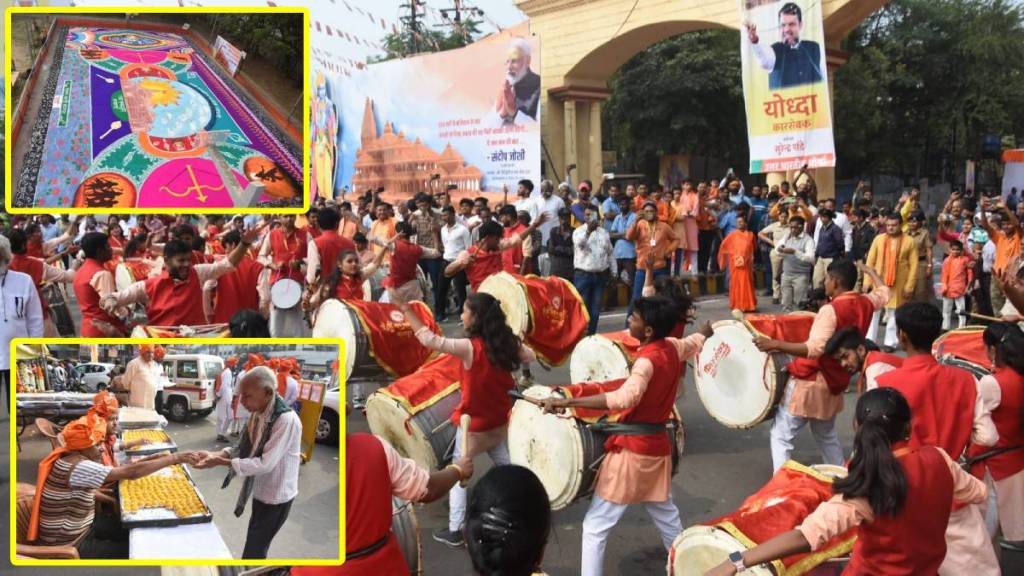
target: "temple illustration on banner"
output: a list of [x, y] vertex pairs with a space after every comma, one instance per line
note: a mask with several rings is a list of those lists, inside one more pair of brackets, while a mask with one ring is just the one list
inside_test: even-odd
[[392, 122], [385, 123], [383, 133], [378, 136], [376, 119], [372, 99], [367, 98], [362, 125], [361, 138], [361, 148], [357, 150], [351, 189], [358, 191], [383, 187], [386, 193], [407, 196], [429, 191], [432, 174], [440, 174], [439, 186], [441, 190], [453, 184], [459, 191], [480, 192], [482, 173], [480, 169], [466, 164], [464, 158], [448, 143], [442, 152], [438, 153], [426, 145], [418, 138], [411, 142], [402, 131], [396, 134]]

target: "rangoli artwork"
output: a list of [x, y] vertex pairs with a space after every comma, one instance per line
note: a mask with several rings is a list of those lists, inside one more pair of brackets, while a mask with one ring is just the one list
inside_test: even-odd
[[[176, 34], [136, 30], [72, 27], [67, 32], [46, 129], [31, 205], [37, 207], [116, 208], [235, 208], [237, 198], [255, 193], [261, 205], [301, 205], [302, 159], [295, 143], [283, 143], [279, 128], [270, 129], [244, 98], [184, 39]], [[21, 178], [20, 187], [33, 179]]]

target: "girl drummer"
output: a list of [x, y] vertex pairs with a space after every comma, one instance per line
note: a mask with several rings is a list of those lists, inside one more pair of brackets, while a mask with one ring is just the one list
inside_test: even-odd
[[[537, 360], [535, 354], [521, 342], [508, 326], [499, 302], [491, 295], [477, 292], [466, 299], [461, 317], [468, 338], [446, 338], [436, 334], [426, 327], [402, 296], [389, 288], [391, 300], [404, 314], [419, 340], [426, 348], [459, 357], [462, 361], [461, 389], [462, 395], [460, 403], [452, 415], [451, 421], [457, 425], [463, 413], [472, 417], [468, 433], [469, 458], [486, 451], [495, 465], [509, 464], [510, 460], [506, 441], [508, 420], [513, 401], [507, 392], [515, 387], [515, 381], [511, 373], [524, 365]], [[464, 544], [462, 530], [466, 514], [466, 489], [457, 485], [450, 493], [449, 529], [434, 531], [434, 539], [452, 547], [460, 547]], [[461, 455], [461, 442], [455, 442], [454, 457], [456, 461]]]
[[370, 296], [364, 292], [364, 283], [376, 273], [389, 251], [383, 250], [376, 254], [368, 265], [362, 265], [359, 254], [355, 251], [345, 250], [339, 254], [335, 270], [329, 279], [321, 283], [319, 290], [311, 294], [309, 306], [317, 306], [328, 299], [334, 298], [340, 300], [365, 300]]
[[964, 472], [941, 448], [926, 445], [913, 449], [908, 446], [911, 430], [911, 414], [908, 402], [897, 389], [879, 388], [864, 393], [856, 405], [854, 455], [850, 461], [848, 477], [833, 482], [833, 498], [823, 503], [798, 526], [742, 553], [733, 553], [728, 560], [707, 573], [711, 576], [728, 576], [753, 566], [816, 549], [850, 528], [857, 527], [857, 540], [845, 574], [936, 574], [946, 554], [946, 528], [954, 500], [975, 504], [986, 501], [986, 488], [982, 482]]

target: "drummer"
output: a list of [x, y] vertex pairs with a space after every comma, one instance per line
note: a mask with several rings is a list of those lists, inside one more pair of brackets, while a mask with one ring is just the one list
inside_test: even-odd
[[241, 262], [257, 232], [249, 229], [242, 237], [240, 242], [226, 258], [211, 264], [192, 264], [192, 249], [180, 240], [172, 240], [164, 245], [164, 268], [160, 275], [133, 283], [128, 288], [105, 296], [100, 302], [100, 306], [108, 312], [129, 304], [146, 303], [149, 324], [159, 326], [203, 325], [207, 323], [203, 309], [202, 287], [205, 282], [216, 279], [232, 271]]
[[[215, 280], [213, 291], [214, 298], [212, 323], [228, 323], [233, 315], [240, 310], [246, 309], [261, 310], [263, 303], [269, 300], [269, 296], [262, 293], [264, 287], [260, 280], [265, 267], [255, 259], [247, 250], [234, 269]], [[222, 237], [221, 244], [227, 252], [233, 252], [241, 242], [242, 235], [238, 230], [232, 230]]]
[[[835, 426], [835, 417], [843, 408], [843, 394], [848, 386], [850, 378], [849, 373], [833, 358], [823, 354], [826, 343], [839, 326], [854, 326], [862, 336], [868, 332], [873, 312], [881, 309], [889, 300], [889, 288], [872, 268], [844, 259], [835, 259], [827, 267], [825, 289], [832, 302], [821, 307], [816, 315], [807, 340], [801, 343], [786, 342], [761, 336], [755, 339], [755, 345], [762, 351], [770, 353], [779, 352], [795, 356], [788, 366], [790, 377], [775, 416], [770, 435], [773, 468], [776, 473], [791, 456], [795, 437], [804, 426], [808, 424], [826, 464], [844, 465], [844, 457]], [[862, 295], [855, 291], [859, 267], [872, 280], [875, 288], [870, 294]]]
[[[104, 265], [113, 257], [106, 234], [97, 232], [88, 232], [81, 238], [80, 245], [85, 259], [75, 272], [73, 287], [82, 315], [81, 337], [123, 337], [128, 332], [125, 324], [114, 314], [101, 307], [102, 300], [115, 292], [116, 287], [113, 275]], [[127, 311], [121, 310], [119, 315], [127, 315]]]
[[[511, 373], [536, 360], [536, 356], [509, 328], [499, 302], [490, 294], [476, 293], [469, 297], [464, 305], [461, 319], [468, 338], [451, 339], [438, 335], [426, 326], [399, 292], [388, 289], [392, 301], [404, 314], [418, 339], [426, 348], [458, 357], [462, 361], [461, 400], [450, 419], [457, 426], [463, 413], [471, 417], [467, 443], [469, 459], [486, 451], [496, 466], [510, 463], [507, 441], [507, 428], [512, 402], [507, 392], [515, 388], [515, 381]], [[466, 489], [457, 484], [451, 491], [448, 529], [435, 531], [433, 539], [452, 547], [464, 546], [463, 533], [466, 505]], [[456, 461], [462, 457], [462, 442], [456, 442], [453, 457]], [[495, 253], [500, 266], [500, 251]]]
[[[397, 292], [403, 301], [423, 300], [424, 296], [417, 277], [418, 263], [421, 258], [440, 258], [441, 254], [438, 250], [420, 245], [409, 241], [415, 231], [411, 224], [407, 222], [398, 222], [395, 226], [396, 236], [384, 244], [385, 252], [390, 252], [390, 262], [389, 271], [382, 284], [387, 290]], [[381, 240], [377, 239], [376, 243], [380, 244]]]
[[859, 391], [871, 390], [877, 387], [877, 378], [883, 374], [902, 366], [903, 358], [898, 356], [881, 352], [876, 344], [862, 336], [857, 328], [850, 326], [837, 331], [825, 345], [824, 354], [837, 360], [844, 369], [851, 373], [862, 373], [858, 387]]
[[[671, 491], [672, 460], [668, 437], [662, 428], [660, 432], [610, 436], [605, 444], [606, 453], [598, 472], [593, 499], [584, 519], [581, 570], [582, 576], [598, 576], [603, 573], [604, 552], [608, 535], [631, 504], [643, 504], [659, 530], [666, 550], [670, 550], [674, 540], [682, 530], [678, 509], [673, 501]], [[542, 402], [547, 411], [560, 411], [565, 408], [577, 407], [601, 410], [628, 411], [620, 421], [627, 424], [663, 424], [672, 417], [678, 384], [685, 372], [685, 362], [699, 353], [706, 339], [713, 333], [709, 322], [702, 323], [699, 332], [683, 339], [668, 337], [681, 315], [675, 304], [662, 296], [637, 299], [628, 320], [630, 335], [641, 341], [630, 375], [617, 391], [576, 398], [551, 397]]]
[[[268, 285], [272, 288], [278, 281], [291, 280], [298, 283], [302, 289], [304, 278], [302, 271], [311, 241], [307, 231], [296, 227], [296, 216], [290, 214], [279, 217], [281, 225], [272, 230], [260, 249], [260, 260], [272, 270]], [[307, 330], [301, 307], [297, 305], [287, 309], [282, 309], [272, 303], [270, 315], [270, 329], [272, 337], [302, 337]]]
[[333, 298], [340, 300], [366, 300], [370, 295], [365, 293], [364, 286], [365, 282], [374, 275], [381, 265], [387, 252], [382, 250], [374, 256], [373, 260], [369, 265], [362, 266], [358, 253], [354, 251], [345, 251], [339, 254], [338, 262], [332, 275], [321, 282], [320, 290], [312, 295], [310, 306], [317, 307], [328, 299]]
[[727, 576], [785, 557], [817, 550], [835, 537], [855, 527], [857, 538], [846, 574], [945, 574], [939, 570], [948, 549], [942, 533], [950, 518], [953, 500], [977, 504], [985, 501], [986, 489], [983, 483], [965, 473], [941, 448], [929, 445], [912, 448], [906, 441], [910, 434], [912, 412], [905, 397], [893, 389], [877, 389], [863, 394], [856, 405], [854, 452], [847, 477], [833, 482], [833, 498], [821, 504], [798, 526], [743, 552], [736, 552], [705, 576]]
[[486, 278], [503, 271], [503, 251], [520, 244], [548, 219], [546, 214], [542, 214], [539, 218], [531, 223], [527, 228], [516, 234], [503, 239], [504, 231], [502, 226], [496, 222], [489, 220], [479, 226], [479, 241], [468, 249], [461, 252], [445, 269], [445, 275], [449, 278], [455, 277], [460, 272], [465, 270], [470, 286], [474, 292], [478, 290], [480, 285]]
[[337, 264], [338, 256], [342, 252], [355, 250], [355, 245], [352, 240], [337, 233], [341, 217], [336, 209], [325, 207], [317, 212], [316, 219], [321, 232], [309, 245], [306, 279], [307, 285], [312, 286], [316, 284], [318, 278], [330, 278], [333, 274]]
[[[894, 388], [907, 398], [914, 415], [910, 446], [932, 445], [959, 456], [972, 444], [989, 447], [998, 443], [998, 432], [992, 420], [990, 407], [984, 400], [978, 383], [970, 372], [960, 368], [938, 364], [930, 350], [941, 332], [942, 314], [936, 306], [924, 303], [907, 303], [898, 308], [894, 314], [899, 342], [907, 354], [902, 366], [877, 378], [878, 388]], [[970, 506], [964, 507], [954, 506], [946, 532], [947, 553], [939, 574], [972, 574], [982, 576], [999, 575], [999, 567], [978, 507]]]
[[75, 270], [65, 270], [49, 264], [40, 259], [27, 256], [27, 243], [28, 237], [23, 230], [15, 228], [9, 231], [7, 235], [11, 246], [12, 258], [9, 264], [9, 269], [30, 275], [39, 294], [42, 308], [44, 327], [44, 337], [54, 338], [60, 336], [56, 326], [51, 316], [48, 303], [42, 292], [43, 285], [56, 282], [65, 283], [74, 282]]

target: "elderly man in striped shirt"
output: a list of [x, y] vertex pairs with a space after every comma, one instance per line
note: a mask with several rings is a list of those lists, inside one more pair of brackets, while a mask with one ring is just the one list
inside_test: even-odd
[[254, 499], [242, 558], [247, 559], [266, 559], [272, 540], [285, 522], [298, 491], [298, 479], [301, 456], [301, 422], [298, 415], [277, 394], [277, 377], [268, 367], [260, 366], [244, 373], [239, 384], [240, 403], [251, 413], [249, 423], [237, 447], [225, 449], [219, 452], [204, 452], [204, 459], [195, 467], [206, 468], [222, 465], [230, 468], [224, 487], [238, 474], [245, 478], [234, 512], [236, 516], [241, 516], [249, 497]]

